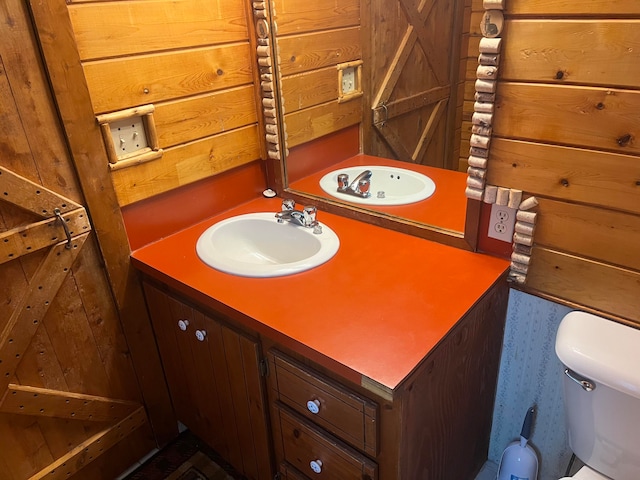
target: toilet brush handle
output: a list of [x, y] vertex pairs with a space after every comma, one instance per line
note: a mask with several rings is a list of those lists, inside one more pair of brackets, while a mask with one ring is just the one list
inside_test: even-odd
[[535, 407], [532, 407], [527, 410], [520, 435], [525, 439], [529, 439], [531, 433], [531, 429], [533, 421], [533, 416], [535, 412]]

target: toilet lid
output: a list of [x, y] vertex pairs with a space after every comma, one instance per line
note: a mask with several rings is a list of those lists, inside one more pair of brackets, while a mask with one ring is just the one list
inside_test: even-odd
[[593, 470], [587, 466], [583, 466], [582, 468], [571, 477], [563, 477], [559, 480], [610, 480], [609, 478]]

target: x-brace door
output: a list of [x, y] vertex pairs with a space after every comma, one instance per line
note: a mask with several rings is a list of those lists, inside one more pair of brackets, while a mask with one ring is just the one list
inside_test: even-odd
[[1, 199], [33, 214], [41, 220], [0, 233], [0, 265], [44, 249], [48, 251], [13, 305], [9, 318], [0, 323], [0, 414], [25, 415], [63, 419], [74, 421], [99, 422], [107, 426], [31, 477], [33, 479], [45, 478], [55, 480], [69, 477], [94, 458], [99, 456], [124, 436], [146, 423], [146, 413], [140, 404], [131, 401], [20, 384], [16, 376], [16, 372], [39, 328], [43, 328], [43, 320], [91, 231], [91, 227], [84, 207], [5, 168], [0, 166], [0, 187]]
[[369, 147], [370, 153], [398, 158], [405, 161], [441, 167], [446, 167], [447, 137], [451, 133], [446, 126], [454, 112], [450, 107], [452, 93], [455, 89], [452, 83], [453, 69], [458, 57], [453, 39], [457, 10], [455, 1], [445, 0], [373, 0], [371, 8], [372, 80], [373, 89], [371, 122], [375, 133]]

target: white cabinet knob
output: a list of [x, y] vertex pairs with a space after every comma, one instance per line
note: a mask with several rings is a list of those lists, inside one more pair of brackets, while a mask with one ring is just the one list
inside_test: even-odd
[[320, 401], [316, 399], [312, 400], [307, 401], [307, 408], [313, 415], [318, 414], [320, 410]]
[[177, 322], [177, 323], [180, 330], [184, 332], [185, 331], [186, 331], [189, 324], [189, 321], [187, 320], [182, 320], [182, 319]]
[[197, 339], [197, 340], [201, 342], [205, 340], [206, 335], [206, 331], [204, 330], [196, 330], [195, 335]]
[[322, 470], [322, 466], [323, 462], [322, 461], [318, 459], [310, 462], [310, 467], [314, 473], [319, 474], [320, 474]]

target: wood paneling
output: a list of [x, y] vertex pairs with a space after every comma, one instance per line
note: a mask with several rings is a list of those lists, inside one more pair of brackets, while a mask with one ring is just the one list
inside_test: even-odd
[[[640, 155], [640, 143], [633, 140], [640, 137], [640, 118], [637, 114], [640, 109], [640, 91], [587, 87], [503, 82], [497, 94], [496, 105], [497, 112], [493, 131], [495, 135], [516, 138], [525, 138], [559, 144], [570, 144], [591, 149], [608, 150], [636, 155]], [[632, 138], [624, 142], [626, 135]]]
[[298, 110], [306, 108], [334, 100], [338, 98], [338, 76], [335, 66], [325, 68], [301, 74], [288, 76], [282, 79], [282, 94], [284, 101], [284, 112], [289, 114]]
[[257, 126], [252, 125], [165, 150], [162, 159], [140, 165], [135, 168], [128, 168], [112, 172], [112, 180], [117, 191], [120, 205], [126, 205], [179, 187], [253, 161], [260, 156], [258, 139]]
[[[243, 4], [239, 2], [230, 2], [222, 0], [181, 0], [172, 2], [160, 1], [101, 2], [88, 4], [70, 5], [69, 12], [80, 56], [83, 61], [99, 58], [128, 55], [172, 49], [234, 42], [246, 40], [248, 35]], [[166, 41], [171, 37], [171, 45]]]
[[90, 91], [95, 114], [181, 97], [253, 83], [248, 42], [231, 45], [210, 47], [124, 58], [88, 62], [83, 64], [87, 83]]
[[293, 147], [307, 142], [351, 126], [360, 122], [362, 117], [361, 103], [357, 101], [353, 102], [339, 103], [335, 102], [322, 104], [318, 106], [299, 111], [285, 116], [288, 134], [288, 146]]
[[[549, 20], [541, 21], [537, 19], [523, 20], [506, 20], [500, 77], [507, 80], [549, 82], [607, 86], [624, 88], [640, 86], [640, 63], [637, 58], [640, 47], [640, 20]], [[610, 4], [612, 10], [618, 8]]]
[[609, 0], [590, 0], [587, 2], [576, 2], [572, 0], [510, 0], [506, 5], [506, 11], [508, 14], [523, 15], [549, 16], [554, 15], [563, 16], [576, 15], [574, 16], [604, 15], [608, 17], [614, 16], [635, 15], [640, 15], [640, 6], [636, 0], [615, 0], [615, 5]]
[[527, 278], [527, 286], [533, 289], [548, 293], [553, 293], [556, 297], [582, 305], [637, 321], [640, 310], [640, 272], [552, 250], [539, 247], [534, 247], [531, 266]]
[[257, 123], [257, 116], [253, 85], [249, 85], [236, 88], [156, 104], [154, 115], [160, 147], [165, 148], [231, 130], [240, 127]]
[[515, 0], [508, 3], [493, 132], [487, 178], [488, 183], [522, 190], [539, 198], [537, 227], [535, 231], [533, 252], [525, 286], [536, 293], [640, 326], [640, 236], [640, 151], [637, 140], [640, 134], [640, 124], [637, 113], [640, 106], [640, 65], [637, 52], [640, 48], [640, 7], [632, 1], [610, 2], [596, 0], [585, 3], [543, 0], [532, 2]]
[[287, 37], [283, 37], [278, 40], [280, 59], [280, 73], [284, 76], [321, 68], [346, 62], [357, 60], [361, 57], [360, 27], [348, 28], [303, 34]]
[[640, 176], [640, 161], [638, 157], [570, 147], [500, 138], [493, 138], [491, 145], [490, 167], [487, 176], [488, 183], [522, 190], [533, 194], [613, 208], [640, 214], [640, 189], [636, 183]]
[[275, 0], [273, 6], [275, 21], [278, 27], [276, 37], [278, 53], [278, 68], [281, 79], [279, 86], [285, 125], [286, 147], [291, 148], [333, 133], [359, 123], [362, 119], [362, 97], [338, 104], [338, 71], [335, 65], [362, 59], [362, 48], [360, 14], [360, 0], [347, 0], [338, 2], [312, 3], [295, 0]]
[[[112, 178], [121, 207], [264, 157], [264, 146], [257, 126], [262, 126], [262, 117], [257, 114], [259, 105], [256, 48], [251, 5], [243, 1], [165, 0], [124, 2], [107, 0], [100, 2], [68, 2], [67, 13], [73, 36], [73, 42], [82, 65], [83, 81], [89, 91], [94, 115], [153, 104], [156, 132], [161, 148], [165, 149], [164, 158], [146, 163], [132, 162], [125, 173], [114, 169]], [[236, 156], [219, 145], [229, 140], [229, 133], [237, 130], [251, 137]], [[203, 168], [196, 173], [197, 162], [203, 162]], [[149, 188], [159, 178], [158, 184]]]
[[[463, 90], [463, 94], [458, 96], [458, 107], [462, 112], [462, 118], [469, 121], [474, 111], [473, 107], [475, 91], [476, 72], [478, 64], [479, 44], [482, 35], [480, 31], [480, 23], [484, 10], [482, 0], [474, 0], [471, 2], [465, 2], [465, 17], [463, 26], [465, 30], [464, 39], [461, 45], [459, 81], [464, 83]], [[458, 170], [466, 172], [468, 165], [467, 161], [469, 154], [469, 145], [470, 133], [466, 134], [464, 124], [461, 133], [457, 140], [459, 142], [458, 155]]]
[[272, 4], [276, 14], [278, 30], [278, 35], [287, 35], [322, 29], [332, 29], [360, 25], [360, 0], [342, 0], [338, 2], [309, 2], [297, 0], [274, 0]]
[[554, 249], [562, 248], [570, 253], [589, 258], [596, 258], [611, 264], [628, 267], [640, 271], [640, 216], [598, 208], [542, 198], [539, 198], [539, 219], [536, 225], [535, 238], [537, 244]]

